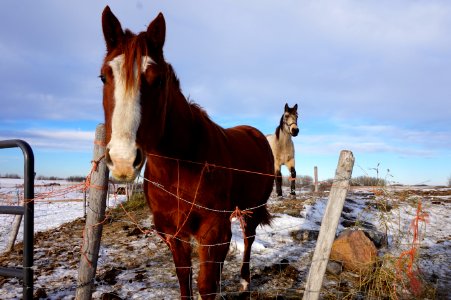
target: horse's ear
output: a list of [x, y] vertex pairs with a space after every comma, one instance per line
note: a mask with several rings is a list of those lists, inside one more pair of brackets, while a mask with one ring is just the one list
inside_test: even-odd
[[147, 35], [148, 39], [153, 43], [151, 44], [159, 50], [162, 50], [165, 40], [166, 30], [166, 26], [164, 17], [162, 13], [160, 12], [156, 18], [150, 23], [147, 29]]
[[297, 111], [298, 105], [296, 103], [293, 108], [296, 112]]
[[106, 6], [102, 14], [102, 27], [105, 40], [107, 49], [109, 51], [115, 48], [121, 41], [124, 35], [121, 25], [119, 21], [111, 11], [110, 6]]
[[286, 102], [284, 109], [285, 112], [288, 112], [289, 108], [288, 104]]

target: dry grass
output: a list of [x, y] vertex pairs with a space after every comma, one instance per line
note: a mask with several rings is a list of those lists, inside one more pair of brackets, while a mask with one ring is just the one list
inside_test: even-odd
[[[378, 221], [386, 236], [390, 233], [392, 238], [390, 247], [390, 251], [380, 256], [371, 274], [356, 274], [350, 276], [343, 273], [336, 279], [338, 283], [334, 293], [329, 293], [326, 299], [435, 299], [436, 291], [434, 286], [423, 278], [417, 266], [419, 258], [418, 252], [419, 244], [416, 235], [411, 232], [418, 231], [421, 224], [425, 219], [421, 217], [428, 214], [421, 209], [421, 198], [430, 194], [449, 195], [450, 191], [444, 192], [438, 191], [434, 192], [428, 191], [424, 193], [410, 190], [405, 190], [397, 192], [392, 190], [388, 187], [375, 187], [371, 189], [375, 196], [372, 206], [378, 210]], [[420, 221], [415, 223], [417, 228], [410, 226], [402, 226], [399, 215], [398, 228], [393, 228], [392, 215], [388, 213], [393, 209], [399, 207], [400, 203], [407, 203], [412, 207], [417, 209], [416, 218]], [[348, 284], [344, 286], [339, 286], [345, 277]], [[411, 244], [405, 244], [406, 239], [412, 240]]]

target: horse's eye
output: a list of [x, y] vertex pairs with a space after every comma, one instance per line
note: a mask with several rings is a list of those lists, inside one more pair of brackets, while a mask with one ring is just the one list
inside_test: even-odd
[[104, 84], [105, 84], [106, 80], [106, 77], [104, 75], [100, 75], [97, 77], [99, 77]]

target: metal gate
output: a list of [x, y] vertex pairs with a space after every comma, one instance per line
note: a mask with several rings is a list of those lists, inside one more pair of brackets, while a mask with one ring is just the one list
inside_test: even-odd
[[34, 157], [33, 152], [29, 144], [21, 140], [5, 140], [0, 142], [0, 149], [17, 147], [22, 150], [24, 157], [24, 206], [0, 206], [0, 214], [5, 214], [24, 215], [24, 225], [23, 250], [23, 267], [0, 267], [0, 276], [9, 277], [16, 277], [23, 280], [23, 299], [33, 299], [33, 260], [34, 238], [34, 169]]

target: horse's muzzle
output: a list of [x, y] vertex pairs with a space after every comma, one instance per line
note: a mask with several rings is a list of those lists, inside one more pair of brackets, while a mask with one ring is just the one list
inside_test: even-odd
[[105, 154], [106, 163], [110, 171], [113, 178], [119, 181], [124, 182], [130, 182], [134, 181], [139, 174], [143, 165], [144, 165], [145, 159], [142, 149], [136, 146], [136, 150], [133, 154], [125, 155], [122, 153], [116, 153], [111, 149], [107, 147]]
[[299, 132], [299, 128], [295, 127], [294, 129], [293, 127], [290, 131], [292, 136], [295, 137], [297, 136]]

